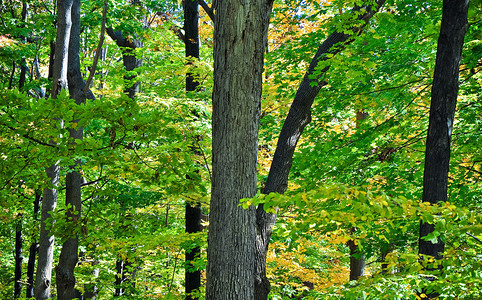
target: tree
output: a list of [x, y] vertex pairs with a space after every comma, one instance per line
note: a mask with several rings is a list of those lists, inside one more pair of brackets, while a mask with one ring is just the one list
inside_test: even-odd
[[[74, 164], [69, 167], [70, 169], [66, 176], [66, 220], [71, 224], [72, 232], [67, 233], [66, 239], [62, 246], [58, 264], [56, 268], [57, 294], [58, 299], [73, 299], [79, 296], [79, 292], [75, 290], [75, 285], [76, 281], [74, 271], [78, 261], [79, 235], [79, 221], [81, 217], [82, 196], [81, 191], [82, 177], [80, 169], [80, 160], [73, 156]], [[86, 96], [93, 101], [94, 97], [90, 90], [85, 91], [85, 83], [82, 77], [80, 69], [80, 19], [81, 4], [79, 0], [73, 0], [71, 8], [71, 28], [68, 53], [68, 65], [67, 74], [69, 94], [75, 101], [76, 105], [86, 104]], [[83, 127], [78, 125], [80, 120], [74, 117], [69, 128], [69, 135], [72, 140], [71, 144], [74, 150], [76, 144], [83, 139]], [[105, 17], [105, 8], [104, 10], [104, 19]]]
[[[199, 6], [197, 1], [188, 0], [183, 2], [184, 14], [184, 34], [185, 54], [188, 61], [193, 60], [191, 64], [196, 62], [199, 58]], [[186, 250], [185, 259], [186, 263], [185, 270], [185, 292], [187, 300], [194, 299], [198, 299], [198, 297], [192, 296], [191, 293], [201, 288], [201, 270], [193, 270], [194, 260], [199, 257], [201, 250], [199, 245]], [[187, 233], [196, 233], [202, 231], [201, 220], [201, 203], [197, 202], [186, 202], [185, 215], [185, 227]], [[186, 92], [194, 92], [200, 83], [195, 79], [193, 73], [189, 72], [186, 75]], [[196, 148], [193, 146], [193, 155], [196, 155]], [[199, 117], [199, 113], [195, 113], [195, 118]], [[194, 139], [201, 138], [195, 135]]]
[[[54, 237], [47, 228], [46, 222], [56, 208], [57, 202], [57, 192], [56, 188], [59, 182], [59, 164], [55, 162], [45, 170], [50, 180], [48, 185], [44, 190], [43, 195], [41, 219], [41, 228], [39, 242], [39, 250], [35, 289], [35, 295], [36, 299], [46, 299], [50, 297], [51, 278], [53, 259], [54, 241]], [[70, 38], [70, 31], [72, 23], [71, 18], [71, 14], [72, 0], [62, 0], [57, 3], [58, 10], [56, 43], [55, 50], [55, 57], [53, 71], [52, 99], [56, 99], [59, 93], [67, 88], [68, 45]], [[50, 120], [52, 125], [57, 120]]]
[[214, 79], [213, 102], [213, 156], [212, 163], [213, 167], [212, 190], [208, 239], [208, 255], [206, 299], [254, 299], [254, 247], [256, 238], [255, 225], [255, 209], [251, 207], [245, 210], [238, 205], [241, 198], [252, 197], [256, 194], [256, 186], [258, 134], [264, 56], [270, 12], [273, 2], [269, 0], [253, 0], [248, 2], [232, 1], [219, 1], [215, 2], [214, 39]]
[[[320, 69], [319, 63], [324, 61], [343, 50], [346, 45], [352, 42], [365, 26], [370, 19], [386, 1], [378, 0], [374, 6], [368, 5], [364, 7], [358, 6], [353, 9], [351, 23], [348, 30], [336, 31], [329, 36], [319, 47], [309, 66], [297, 91], [289, 112], [284, 123], [279, 137], [267, 180], [264, 188], [263, 193], [268, 194], [273, 192], [282, 194], [286, 191], [288, 184], [288, 177], [292, 162], [294, 152], [298, 141], [306, 125], [311, 122], [311, 107], [320, 89], [328, 83], [323, 76], [330, 66]], [[256, 226], [257, 224], [256, 255], [256, 299], [267, 299], [270, 288], [266, 273], [265, 261], [270, 237], [276, 218], [275, 214], [266, 212], [261, 204], [257, 209]]]
[[[450, 156], [450, 146], [459, 86], [459, 70], [465, 34], [468, 26], [467, 18], [469, 1], [465, 0], [443, 0], [442, 19], [438, 42], [432, 90], [425, 156], [425, 166], [423, 180], [423, 190], [422, 201], [434, 204], [447, 201], [447, 190]], [[438, 233], [434, 231], [435, 225], [421, 221], [419, 239], [419, 254], [431, 256], [437, 259], [442, 257], [444, 250], [444, 243]], [[427, 293], [430, 298], [438, 297], [438, 292]]]

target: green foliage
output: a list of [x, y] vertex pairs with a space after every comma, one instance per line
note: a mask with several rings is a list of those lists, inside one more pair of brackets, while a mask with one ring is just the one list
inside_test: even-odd
[[[267, 261], [268, 276], [272, 282], [272, 299], [414, 299], [428, 284], [424, 278], [433, 278], [428, 288], [438, 291], [442, 299], [480, 299], [482, 275], [481, 178], [482, 167], [480, 101], [482, 90], [480, 1], [472, 1], [461, 67], [459, 97], [453, 133], [448, 202], [435, 205], [421, 204], [424, 153], [432, 78], [441, 13], [440, 1], [388, 1], [361, 34], [342, 52], [330, 57], [319, 69], [330, 66], [324, 77], [327, 83], [318, 96], [312, 109], [312, 121], [306, 129], [296, 151], [287, 195], [269, 194], [241, 200], [242, 208], [262, 203], [268, 212], [279, 212]], [[81, 257], [76, 271], [77, 288], [83, 292], [97, 286], [100, 299], [110, 299], [114, 292], [116, 262], [121, 259], [129, 263], [128, 272], [137, 274], [125, 288], [129, 290], [129, 299], [178, 299], [183, 297], [184, 253], [197, 246], [207, 249], [206, 231], [189, 235], [184, 232], [184, 203], [202, 203], [203, 212], [207, 214], [210, 194], [212, 59], [211, 21], [201, 18], [201, 57], [200, 61], [184, 58], [183, 42], [177, 37], [182, 21], [181, 1], [144, 1], [139, 5], [109, 0], [108, 25], [129, 37], [143, 42], [134, 55], [143, 59], [143, 66], [128, 74], [123, 67], [121, 49], [107, 37], [104, 45], [105, 59], [99, 61], [91, 89], [97, 99], [78, 106], [65, 91], [55, 99], [47, 97], [51, 84], [48, 78], [50, 42], [54, 40], [54, 1], [33, 1], [29, 3], [27, 23], [20, 20], [22, 6], [19, 1], [4, 2], [0, 12], [2, 31], [0, 38], [0, 274], [0, 299], [10, 299], [13, 293], [15, 225], [20, 221], [24, 226], [24, 252], [38, 237], [39, 223], [32, 204], [36, 193], [49, 186], [44, 167], [56, 161], [62, 166], [59, 199], [65, 198], [65, 176], [75, 161], [81, 160], [83, 204], [80, 221], [74, 223], [65, 216], [67, 208], [61, 199], [51, 218], [51, 229], [57, 237], [56, 245], [75, 234], [80, 234]], [[273, 10], [265, 66], [260, 134], [259, 178], [261, 183], [266, 179], [280, 129], [302, 77], [319, 44], [334, 30], [346, 30], [354, 18], [345, 13], [361, 1], [276, 1]], [[102, 1], [82, 2], [81, 62], [84, 79], [91, 68], [100, 30]], [[421, 220], [434, 224], [435, 230], [426, 240], [442, 239], [446, 246], [442, 261], [435, 261], [417, 256], [418, 227]], [[348, 240], [355, 241], [367, 260], [367, 275], [355, 282], [348, 282], [349, 259]], [[136, 75], [142, 90], [134, 100], [124, 96], [125, 75]], [[202, 84], [196, 93], [184, 92], [185, 75], [188, 71]], [[26, 85], [19, 91], [20, 65], [24, 59], [29, 69]], [[206, 270], [205, 250], [188, 268]], [[84, 128], [84, 139], [72, 141], [68, 129]], [[40, 77], [35, 74], [34, 58], [38, 58]], [[439, 272], [434, 264], [441, 264], [444, 272]]]

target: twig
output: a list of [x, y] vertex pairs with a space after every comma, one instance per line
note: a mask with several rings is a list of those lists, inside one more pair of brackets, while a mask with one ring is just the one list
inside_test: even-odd
[[481, 240], [475, 236], [471, 234], [468, 232], [466, 232], [466, 234], [473, 238], [478, 242], [482, 244], [482, 240]]

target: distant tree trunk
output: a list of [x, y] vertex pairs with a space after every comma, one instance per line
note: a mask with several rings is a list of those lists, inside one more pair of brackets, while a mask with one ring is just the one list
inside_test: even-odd
[[[126, 71], [128, 72], [135, 71], [135, 69], [141, 67], [143, 62], [142, 59], [138, 58], [136, 54], [136, 49], [143, 47], [143, 42], [139, 39], [133, 38], [129, 38], [125, 37], [124, 33], [120, 30], [116, 31], [111, 27], [106, 29], [107, 34], [114, 40], [117, 45], [121, 48], [123, 57], [123, 63]], [[134, 99], [137, 93], [139, 93], [140, 87], [140, 82], [135, 80], [137, 76], [136, 74], [127, 74], [125, 77], [125, 84], [124, 91], [129, 98]]]
[[[35, 298], [38, 300], [43, 300], [50, 297], [51, 276], [53, 260], [54, 238], [46, 228], [46, 219], [50, 217], [50, 213], [54, 210], [57, 204], [57, 188], [59, 180], [59, 165], [55, 163], [46, 169], [47, 175], [50, 180], [50, 186], [44, 189], [42, 205], [41, 228], [39, 242], [39, 251], [35, 290]], [[72, 0], [59, 0], [57, 4], [58, 9], [57, 34], [56, 38], [55, 55], [53, 70], [53, 75], [52, 98], [55, 99], [62, 89], [65, 89], [67, 85], [67, 65], [68, 59], [67, 55], [69, 39], [70, 39], [71, 13]]]
[[16, 227], [15, 250], [15, 259], [14, 294], [14, 298], [19, 298], [21, 294], [22, 282], [22, 274], [23, 252], [22, 254], [23, 247], [23, 243], [22, 222], [22, 218], [20, 215], [17, 221]]
[[[363, 24], [358, 26], [353, 26], [349, 28], [350, 33], [334, 32], [321, 44], [310, 65], [299, 87], [284, 123], [278, 140], [277, 145], [266, 183], [262, 192], [266, 194], [274, 192], [283, 194], [286, 190], [288, 185], [288, 177], [292, 162], [293, 154], [299, 139], [306, 125], [311, 122], [311, 107], [321, 88], [328, 83], [321, 80], [328, 68], [323, 69], [319, 75], [314, 78], [310, 79], [320, 61], [328, 60], [327, 54], [336, 54], [340, 52], [349, 44], [353, 41], [355, 36], [359, 34], [371, 18], [385, 2], [385, 0], [378, 0], [374, 2], [377, 7], [365, 6], [365, 12], [357, 16], [357, 20], [364, 20]], [[270, 283], [266, 276], [266, 256], [268, 249], [270, 236], [276, 219], [276, 215], [266, 213], [263, 208], [263, 205], [259, 205], [257, 209], [256, 220], [257, 231], [256, 244], [256, 300], [266, 300], [270, 290]], [[358, 13], [362, 7], [354, 7], [353, 12]]]
[[[27, 267], [27, 276], [26, 297], [29, 298], [34, 297], [34, 275], [35, 269], [36, 253], [37, 255], [39, 245], [37, 241], [37, 237], [35, 234], [32, 239], [32, 243], [29, 249], [29, 257]], [[40, 204], [42, 196], [40, 191], [36, 191], [35, 193], [34, 208], [33, 217], [35, 221], [38, 221], [38, 216], [40, 209]]]
[[[199, 59], [199, 43], [198, 24], [199, 14], [197, 1], [183, 1], [184, 10], [185, 52], [187, 58]], [[192, 262], [199, 256], [201, 251], [200, 247], [194, 247], [186, 251], [185, 258], [185, 288], [186, 300], [191, 300], [198, 299], [198, 297], [190, 296], [192, 292], [200, 289], [201, 283], [201, 270], [192, 270]], [[191, 203], [187, 202], [185, 210], [185, 228], [187, 233], [194, 233], [202, 231], [201, 222], [201, 203]], [[194, 78], [191, 73], [186, 73], [186, 92], [195, 91], [199, 83]]]
[[[350, 240], [347, 242], [350, 252], [350, 270], [349, 279], [350, 281], [354, 280], [358, 280], [360, 277], [364, 275], [365, 263], [365, 256], [360, 251], [358, 243], [355, 242], [355, 240]], [[358, 129], [360, 126], [360, 122], [368, 117], [368, 113], [364, 112], [363, 110], [359, 110], [356, 114], [356, 128]], [[349, 230], [353, 234], [356, 230], [355, 226]]]
[[364, 276], [365, 262], [365, 258], [364, 256], [360, 251], [358, 244], [356, 244], [354, 240], [350, 240], [347, 242], [350, 252], [350, 269], [349, 280], [358, 280], [360, 276]]
[[[426, 146], [422, 201], [433, 204], [446, 201], [450, 155], [450, 144], [459, 85], [459, 69], [462, 53], [464, 38], [468, 25], [467, 17], [469, 0], [443, 0], [442, 20], [438, 42], [432, 90], [428, 130]], [[419, 239], [419, 254], [428, 255], [440, 260], [444, 251], [444, 244], [439, 236], [437, 243], [426, 241], [422, 238], [434, 231], [434, 225], [421, 221]], [[438, 293], [430, 293], [429, 297], [433, 298], [437, 297]]]
[[[136, 49], [140, 48], [144, 45], [140, 39], [130, 38], [125, 37], [124, 33], [119, 30], [115, 31], [112, 27], [106, 29], [107, 33], [122, 50], [124, 67], [127, 72], [135, 72], [135, 69], [141, 67], [143, 62], [142, 59], [138, 58], [136, 54]], [[125, 289], [123, 285], [125, 286], [135, 274], [134, 270], [131, 270], [132, 263], [127, 260], [125, 260], [120, 257], [116, 263], [116, 272], [117, 272], [115, 284], [116, 284], [116, 289], [114, 295], [116, 298], [125, 294]], [[140, 90], [140, 82], [136, 80], [138, 74], [132, 73], [126, 75], [124, 78], [125, 81], [124, 92], [129, 98], [135, 100], [136, 95]], [[133, 3], [138, 4], [135, 0]]]
[[[86, 102], [86, 96], [83, 91], [85, 84], [81, 74], [80, 65], [80, 0], [73, 0], [71, 10], [71, 17], [72, 23], [69, 43], [68, 62], [67, 76], [69, 85], [69, 91], [70, 95], [75, 101], [78, 106]], [[76, 280], [74, 274], [74, 270], [78, 260], [78, 248], [79, 240], [78, 231], [74, 229], [74, 233], [63, 243], [59, 259], [59, 263], [56, 268], [57, 294], [58, 299], [67, 300], [78, 298], [80, 294], [75, 288]], [[81, 216], [81, 191], [82, 177], [80, 171], [80, 161], [76, 161], [75, 165], [71, 166], [69, 171], [66, 175], [66, 206], [70, 208], [66, 210], [66, 218], [72, 223], [71, 228], [75, 228]], [[83, 140], [83, 128], [77, 125], [76, 129], [69, 129], [69, 133], [75, 146], [75, 140]], [[89, 99], [94, 99], [92, 93], [88, 93]], [[80, 122], [74, 117], [73, 123]]]
[[239, 199], [247, 197], [253, 197], [256, 193], [258, 131], [262, 86], [262, 78], [265, 48], [272, 1], [262, 0], [249, 0], [244, 2], [236, 1], [215, 1], [214, 56], [213, 125], [213, 169], [212, 190], [208, 239], [208, 255], [206, 300], [214, 300], [241, 299], [245, 300], [254, 299], [254, 247], [256, 239], [255, 211], [253, 207], [246, 209], [239, 207]]

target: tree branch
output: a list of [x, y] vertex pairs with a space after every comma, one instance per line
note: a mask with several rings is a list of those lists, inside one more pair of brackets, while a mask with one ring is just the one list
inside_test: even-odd
[[99, 41], [92, 66], [90, 72], [89, 77], [87, 80], [83, 90], [84, 95], [88, 95], [87, 94], [89, 90], [89, 87], [93, 79], [97, 66], [105, 36], [105, 29], [106, 19], [108, 0], [104, 0], [104, 3], [102, 19], [101, 29]]
[[210, 6], [203, 0], [198, 0], [199, 5], [201, 6], [213, 22], [214, 22], [214, 13], [212, 7], [208, 7]]

